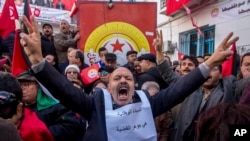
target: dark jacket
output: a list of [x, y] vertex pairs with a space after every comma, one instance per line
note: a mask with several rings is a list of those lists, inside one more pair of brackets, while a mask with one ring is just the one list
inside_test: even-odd
[[[81, 90], [73, 86], [71, 82], [69, 81], [51, 66], [46, 62], [44, 68], [39, 72], [34, 74], [37, 79], [57, 98], [58, 98], [63, 105], [73, 110], [81, 115], [88, 120], [89, 125], [87, 130], [84, 136], [84, 140], [89, 141], [87, 140], [96, 141], [107, 141], [107, 137], [105, 117], [104, 100], [104, 94], [99, 90], [93, 97], [83, 93]], [[145, 90], [147, 96], [151, 106], [153, 117], [157, 117], [157, 116], [162, 114], [174, 106], [182, 101], [191, 93], [201, 85], [206, 80], [198, 67], [196, 70], [192, 71], [189, 75], [185, 76], [182, 80], [177, 82], [166, 89], [161, 90], [159, 93], [151, 97], [149, 95]]]
[[9, 55], [12, 60], [14, 48], [15, 32], [15, 31], [11, 32], [3, 41], [3, 52], [9, 54]]
[[153, 67], [151, 68], [147, 71], [141, 75], [139, 76], [137, 84], [137, 89], [141, 89], [142, 85], [146, 82], [149, 81], [153, 81], [159, 84], [161, 90], [162, 89], [167, 88], [168, 86], [168, 84], [164, 81], [162, 77], [158, 71], [156, 67]]
[[[187, 135], [189, 131], [187, 130], [191, 129], [190, 132], [194, 134], [195, 122], [198, 118], [200, 111], [199, 113], [201, 103], [203, 96], [202, 88], [200, 87], [187, 98], [184, 101], [181, 106], [178, 116], [176, 124], [176, 130], [175, 141], [193, 141], [193, 139], [189, 140], [187, 138], [191, 136]], [[211, 93], [205, 107], [202, 111], [205, 111], [219, 104], [220, 103], [236, 103], [235, 97], [235, 93], [234, 93], [236, 86], [235, 82], [236, 82], [234, 77], [226, 77], [228, 78], [223, 78], [221, 81], [214, 89]], [[193, 138], [193, 135], [190, 137]]]
[[248, 84], [245, 88], [239, 102], [239, 104], [243, 104], [250, 105], [250, 83], [248, 83]]
[[46, 37], [47, 36], [42, 35], [41, 38], [42, 53], [43, 57], [44, 57], [49, 54], [51, 54], [55, 56], [56, 56], [56, 51], [54, 45], [54, 40], [53, 36], [51, 40]]
[[56, 141], [76, 141], [83, 136], [84, 130], [83, 126], [82, 121], [79, 117], [77, 117], [75, 113], [67, 109], [62, 105], [61, 104], [57, 104], [53, 106], [43, 110], [38, 111], [36, 105], [38, 104], [33, 104], [33, 105], [26, 107], [28, 108], [35, 112], [40, 120], [43, 121], [50, 131]]

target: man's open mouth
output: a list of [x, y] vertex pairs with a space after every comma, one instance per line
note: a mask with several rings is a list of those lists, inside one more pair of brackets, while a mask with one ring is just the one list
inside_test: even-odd
[[123, 99], [127, 99], [128, 97], [128, 88], [126, 87], [120, 87], [118, 91], [118, 98], [122, 100]]

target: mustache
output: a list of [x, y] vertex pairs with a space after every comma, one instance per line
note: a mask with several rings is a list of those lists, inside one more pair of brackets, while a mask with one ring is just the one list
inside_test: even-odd
[[183, 71], [187, 71], [190, 72], [192, 70], [188, 69], [184, 69]]
[[125, 82], [118, 84], [117, 87], [118, 90], [123, 87], [129, 88], [129, 84], [126, 82]]

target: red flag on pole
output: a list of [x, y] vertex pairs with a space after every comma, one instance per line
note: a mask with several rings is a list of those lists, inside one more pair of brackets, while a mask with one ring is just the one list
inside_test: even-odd
[[182, 59], [185, 54], [181, 53], [183, 52], [178, 52], [178, 59], [179, 61], [182, 60]]
[[183, 8], [183, 5], [191, 1], [192, 0], [167, 0], [167, 4], [166, 15], [169, 15], [180, 9], [182, 6]]
[[231, 48], [232, 52], [233, 50], [233, 55], [227, 60], [222, 64], [222, 76], [225, 77], [231, 75], [235, 75], [237, 74], [233, 74], [237, 72], [233, 71], [236, 69], [236, 64], [235, 62], [237, 53], [236, 55], [236, 48], [235, 43], [234, 43]]
[[19, 33], [17, 30], [15, 33], [15, 39], [14, 46], [13, 57], [12, 62], [11, 73], [15, 76], [17, 76], [25, 71], [29, 69], [29, 67], [26, 61], [25, 60], [23, 51], [21, 47]]
[[81, 73], [82, 80], [85, 85], [86, 83], [86, 85], [91, 83], [98, 79], [99, 79], [99, 75], [98, 73], [100, 66], [99, 64], [93, 64], [93, 65], [89, 67], [82, 70]]
[[14, 5], [14, 0], [6, 0], [2, 12], [0, 19], [1, 24], [0, 29], [0, 36], [3, 36], [1, 37], [6, 38], [11, 32], [15, 31], [16, 27], [15, 24], [15, 20], [19, 18], [18, 15], [15, 4]]

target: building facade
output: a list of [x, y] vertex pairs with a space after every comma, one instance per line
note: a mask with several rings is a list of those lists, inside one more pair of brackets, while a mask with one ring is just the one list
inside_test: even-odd
[[[234, 36], [239, 36], [240, 40], [236, 44], [237, 51], [241, 55], [246, 52], [250, 50], [250, 42], [249, 38], [250, 34], [250, 25], [248, 22], [250, 19], [250, 0], [193, 0], [186, 5], [191, 10], [191, 14], [187, 16], [185, 9], [183, 8], [180, 9], [168, 16], [166, 16], [166, 10], [167, 6], [165, 0], [159, 0], [158, 7], [160, 15], [158, 19], [158, 28], [163, 31], [164, 51], [174, 60], [178, 60], [178, 52], [184, 54], [198, 56], [202, 56], [208, 53], [212, 54], [216, 48], [229, 32], [234, 32]], [[199, 33], [196, 27], [194, 27], [191, 21], [191, 16], [194, 20], [194, 24], [195, 22], [199, 27], [203, 34], [199, 34]]]

